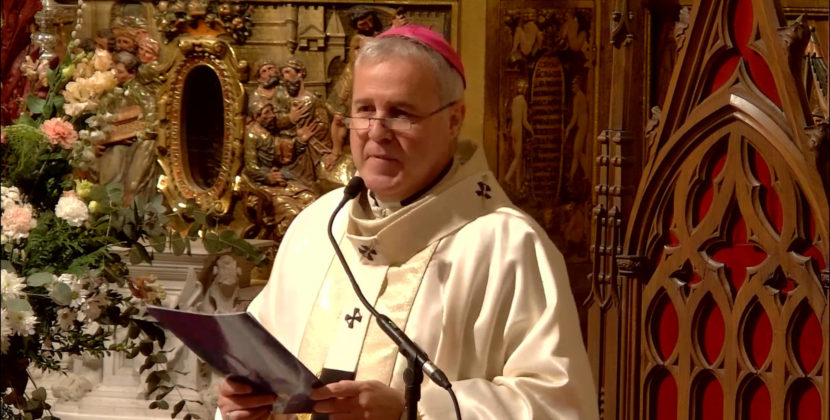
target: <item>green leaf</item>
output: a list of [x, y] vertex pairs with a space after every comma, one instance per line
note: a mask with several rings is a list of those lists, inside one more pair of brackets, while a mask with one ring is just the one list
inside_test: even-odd
[[142, 365], [139, 370], [139, 373], [143, 373], [146, 370], [150, 368], [155, 365], [149, 359], [145, 359], [145, 361]]
[[140, 332], [140, 328], [139, 327], [135, 322], [131, 322], [128, 328], [128, 337], [131, 339], [135, 339], [139, 336]]
[[161, 380], [156, 371], [149, 373], [145, 381], [147, 386], [147, 393], [148, 395], [155, 391], [158, 387]]
[[219, 236], [214, 233], [210, 232], [206, 233], [203, 239], [203, 243], [206, 251], [213, 253], [219, 252], [225, 247], [220, 240]]
[[[30, 399], [26, 401], [26, 411], [33, 411], [41, 407], [42, 403], [43, 402], [38, 400], [32, 399]], [[32, 414], [30, 413], [25, 413], [28, 414]]]
[[56, 282], [56, 283], [49, 295], [56, 304], [65, 306], [70, 304], [72, 299], [72, 293], [71, 289], [67, 284], [60, 282]]
[[150, 237], [150, 242], [154, 250], [158, 252], [164, 252], [166, 245], [166, 235], [162, 233], [162, 234]]
[[145, 248], [141, 244], [134, 243], [131, 248], [130, 256], [130, 260], [131, 264], [136, 265], [142, 262], [151, 262], [152, 258]]
[[29, 95], [26, 100], [27, 107], [32, 114], [42, 114], [44, 106], [46, 102], [45, 99], [39, 98], [33, 95]]
[[190, 238], [197, 238], [198, 236], [199, 230], [201, 229], [202, 225], [203, 224], [195, 223], [190, 226], [187, 235]]
[[178, 232], [173, 232], [170, 236], [171, 247], [174, 255], [178, 256], [183, 254], [186, 248], [187, 243], [186, 239], [181, 236]]
[[[167, 363], [168, 359], [166, 357], [163, 353], [159, 353], [151, 356], [150, 357], [154, 363], [158, 364]], [[168, 379], [169, 381], [169, 376]]]
[[180, 401], [174, 405], [173, 410], [171, 416], [171, 418], [175, 418], [182, 410], [184, 408], [186, 401], [182, 400]]
[[36, 128], [38, 125], [36, 122], [30, 115], [26, 114], [23, 114], [14, 121], [14, 124], [19, 125], [25, 125]]
[[169, 404], [167, 401], [163, 400], [158, 400], [157, 403], [158, 403], [158, 407], [165, 410], [169, 408]]
[[6, 299], [5, 302], [7, 308], [12, 310], [19, 311], [31, 311], [32, 308], [28, 301], [24, 299], [14, 298], [16, 299]]
[[139, 353], [139, 349], [138, 347], [134, 347], [127, 355], [126, 358], [128, 359], [132, 359], [136, 357]]
[[54, 107], [58, 110], [62, 110], [65, 102], [65, 98], [63, 96], [57, 95], [59, 96], [54, 97], [53, 101]]
[[[141, 354], [145, 356], [149, 356], [152, 353], [154, 346], [152, 341], [144, 340], [139, 345], [139, 350]], [[151, 362], [153, 362], [152, 359], [147, 358]]]
[[45, 389], [46, 388], [40, 387], [35, 390], [31, 393], [31, 398], [38, 401], [45, 401], [47, 397], [47, 393]]
[[228, 242], [233, 242], [240, 238], [239, 237], [235, 231], [231, 230], [225, 230], [221, 232], [219, 236], [223, 241]]
[[163, 399], [174, 389], [172, 386], [160, 385], [156, 388], [157, 394], [155, 398], [157, 400]]
[[53, 277], [52, 273], [44, 272], [41, 272], [30, 275], [27, 279], [28, 286], [37, 287], [43, 286], [53, 281]]

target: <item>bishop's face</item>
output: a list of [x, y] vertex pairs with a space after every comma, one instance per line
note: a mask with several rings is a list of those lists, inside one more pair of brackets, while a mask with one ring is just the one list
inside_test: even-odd
[[355, 67], [353, 87], [352, 117], [399, 118], [409, 119], [414, 123], [410, 129], [397, 131], [388, 129], [382, 121], [373, 120], [367, 129], [350, 129], [350, 141], [353, 157], [360, 176], [364, 179], [368, 188], [384, 201], [401, 201], [411, 196], [431, 183], [450, 161], [454, 153], [455, 143], [464, 115], [464, 101], [459, 101], [451, 106], [426, 118], [420, 118], [445, 106], [438, 96], [437, 80], [430, 65], [422, 59], [406, 59], [394, 58], [380, 63], [362, 63]]

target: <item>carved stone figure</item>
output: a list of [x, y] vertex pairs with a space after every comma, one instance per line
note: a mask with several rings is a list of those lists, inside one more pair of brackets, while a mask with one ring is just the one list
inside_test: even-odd
[[100, 49], [106, 50], [111, 52], [115, 51], [115, 36], [113, 32], [110, 28], [104, 28], [97, 31], [95, 38], [95, 48]]
[[375, 9], [365, 6], [356, 6], [351, 11], [351, 24], [360, 35], [370, 37], [374, 37], [384, 29]]
[[112, 30], [115, 37], [115, 51], [126, 51], [134, 54], [138, 54], [137, 33], [137, 29], [129, 27], [117, 27]]
[[258, 84], [249, 101], [249, 106], [255, 102], [266, 102], [271, 103], [278, 87], [280, 81], [276, 65], [274, 61], [266, 58], [257, 62], [254, 67], [254, 77]]
[[158, 60], [160, 49], [159, 43], [147, 35], [139, 36], [137, 41], [138, 57], [141, 63], [139, 66], [137, 76], [139, 81], [149, 88], [154, 95], [159, 86], [157, 79], [159, 75]]

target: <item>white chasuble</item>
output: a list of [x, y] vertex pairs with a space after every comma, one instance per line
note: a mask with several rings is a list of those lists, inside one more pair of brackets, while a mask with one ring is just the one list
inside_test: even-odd
[[[445, 177], [419, 199], [378, 220], [372, 217], [365, 193], [347, 205], [335, 220], [334, 232], [367, 299], [389, 316], [446, 372], [458, 397], [463, 419], [598, 419], [597, 398], [562, 255], [534, 220], [512, 205], [488, 168], [481, 149], [470, 143], [460, 142], [454, 164]], [[248, 308], [276, 337], [316, 373], [325, 366], [355, 370], [357, 380], [376, 379], [402, 391], [405, 361], [356, 299], [326, 236], [326, 221], [343, 194], [339, 189], [320, 198], [297, 217], [280, 245], [269, 284]], [[454, 418], [452, 403], [446, 391], [425, 379], [418, 414], [425, 420]]]

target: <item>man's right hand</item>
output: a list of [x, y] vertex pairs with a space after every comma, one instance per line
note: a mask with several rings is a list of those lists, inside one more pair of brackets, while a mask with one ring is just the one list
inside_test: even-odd
[[272, 394], [262, 394], [254, 393], [253, 388], [249, 385], [244, 383], [231, 380], [226, 378], [218, 386], [218, 407], [222, 415], [222, 420], [253, 420], [268, 419], [270, 415], [273, 403], [276, 401], [276, 395]]
[[285, 180], [282, 174], [278, 168], [272, 167], [267, 176], [266, 180], [268, 185], [276, 185], [281, 186], [285, 185]]
[[291, 123], [296, 124], [299, 120], [308, 116], [311, 108], [311, 102], [306, 102], [304, 101], [299, 104], [293, 102], [289, 111], [289, 119]]

